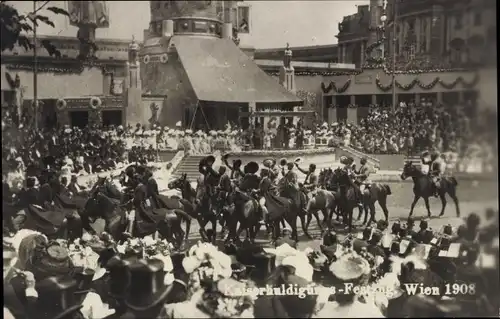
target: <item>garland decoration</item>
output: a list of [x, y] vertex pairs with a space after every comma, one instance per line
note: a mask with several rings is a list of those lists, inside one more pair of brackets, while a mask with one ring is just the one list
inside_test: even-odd
[[143, 62], [144, 64], [148, 64], [150, 61], [150, 57], [149, 55], [145, 55], [143, 59]]
[[167, 63], [168, 59], [168, 55], [166, 54], [162, 54], [160, 57], [160, 62], [163, 63]]
[[324, 94], [326, 94], [333, 90], [337, 93], [344, 93], [349, 87], [351, 83], [351, 79], [349, 78], [344, 84], [344, 85], [339, 88], [336, 86], [335, 82], [331, 81], [329, 85], [327, 87], [322, 81], [321, 85], [321, 88]]
[[63, 99], [58, 99], [56, 102], [56, 107], [58, 110], [62, 110], [66, 108], [67, 104], [65, 100]]
[[[423, 83], [420, 79], [416, 78], [407, 84], [403, 84], [396, 80], [395, 84], [397, 88], [404, 91], [408, 91], [417, 86], [424, 90], [430, 90], [434, 88], [438, 83], [444, 88], [448, 90], [454, 89], [457, 85], [462, 84], [463, 88], [470, 89], [477, 85], [479, 81], [479, 74], [476, 73], [473, 79], [469, 82], [465, 80], [461, 75], [457, 79], [450, 83], [446, 83], [438, 77], [434, 78], [431, 82], [427, 84]], [[392, 88], [392, 83], [385, 85], [381, 82], [379, 75], [377, 75], [376, 80], [376, 84], [379, 89], [384, 92], [389, 92]]]
[[[103, 74], [107, 74], [111, 73], [107, 66], [106, 67], [106, 62], [92, 61], [86, 61], [82, 63], [73, 59], [61, 60], [62, 63], [57, 63], [50, 62], [46, 63], [40, 61], [36, 72], [45, 73], [70, 74], [80, 74], [87, 68], [94, 68], [92, 67], [100, 68]], [[9, 70], [13, 70], [34, 71], [34, 67], [33, 63], [30, 62], [26, 63], [19, 63], [13, 64], [7, 63], [6, 68]], [[60, 66], [62, 64], [65, 66]]]
[[98, 97], [91, 97], [90, 102], [89, 104], [91, 108], [95, 110], [96, 109], [100, 107], [101, 107], [102, 103], [101, 99]]
[[378, 74], [377, 73], [376, 80], [376, 85], [381, 91], [386, 92], [390, 91], [392, 88], [392, 82], [386, 85], [382, 84], [382, 83]]
[[461, 76], [460, 76], [452, 82], [450, 83], [446, 83], [440, 79], [439, 78], [439, 83], [443, 88], [451, 90], [452, 89], [456, 87], [457, 85], [462, 84], [463, 88], [470, 89], [474, 87], [478, 84], [479, 80], [479, 75], [480, 74], [476, 73], [473, 79], [469, 82], [468, 82]]

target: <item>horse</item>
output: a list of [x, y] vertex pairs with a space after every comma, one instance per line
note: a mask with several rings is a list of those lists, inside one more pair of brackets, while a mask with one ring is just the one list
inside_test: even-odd
[[118, 241], [127, 237], [128, 233], [126, 232], [128, 224], [127, 213], [124, 204], [120, 203], [120, 200], [111, 197], [108, 191], [108, 186], [106, 182], [106, 178], [98, 178], [98, 180], [89, 192], [90, 197], [87, 201], [83, 210], [80, 211], [80, 216], [82, 220], [82, 225], [84, 229], [92, 233], [96, 231], [90, 225], [92, 221], [98, 218], [104, 219], [105, 223], [105, 231], [111, 235], [114, 239]]
[[[184, 206], [180, 203], [178, 198], [169, 198], [162, 195], [157, 195], [162, 203], [154, 203], [157, 211], [164, 209], [168, 211], [165, 214], [165, 220], [161, 220], [157, 225], [158, 234], [166, 238], [171, 239], [172, 235], [175, 237], [175, 241], [178, 247], [182, 247], [183, 240], [187, 241], [189, 238], [191, 219], [184, 211]], [[111, 178], [99, 178], [98, 184], [101, 191], [110, 198], [116, 201], [127, 211], [131, 211], [133, 208], [133, 194], [123, 194], [113, 182]], [[186, 232], [182, 231], [181, 224], [182, 220], [186, 222]], [[138, 222], [136, 217], [133, 230], [138, 230], [137, 225]], [[150, 230], [144, 235], [149, 235]], [[146, 217], [146, 223], [149, 218]], [[174, 203], [170, 202], [173, 199]]]
[[[315, 196], [308, 200], [306, 206], [306, 210], [308, 213], [308, 217], [305, 228], [308, 229], [310, 223], [312, 219], [311, 213], [315, 218], [322, 234], [323, 232], [323, 225], [327, 225], [327, 227], [331, 227], [331, 216], [337, 207], [338, 195], [337, 193], [324, 189], [317, 189]], [[321, 211], [323, 214], [323, 222], [320, 222], [318, 211]]]
[[[200, 228], [199, 232], [203, 240], [208, 241], [215, 242], [216, 237], [217, 219], [217, 215], [211, 210], [211, 201], [208, 196], [204, 196], [200, 199], [198, 198], [199, 194], [191, 185], [190, 181], [187, 178], [187, 174], [183, 173], [181, 177], [167, 184], [169, 189], [176, 189], [181, 191], [182, 200], [180, 199], [181, 202], [186, 209], [185, 210], [190, 216], [198, 221]], [[205, 229], [207, 222], [211, 222], [213, 230], [213, 236], [209, 237]]]
[[[414, 208], [419, 199], [423, 197], [428, 214], [428, 218], [432, 215], [430, 210], [429, 197], [434, 195], [435, 186], [433, 183], [431, 176], [424, 173], [410, 161], [407, 161], [403, 167], [403, 171], [400, 177], [404, 180], [411, 176], [414, 185], [413, 189], [414, 197], [410, 210], [409, 216], [412, 216]], [[457, 180], [452, 176], [450, 177], [441, 177], [439, 182], [440, 186], [437, 191], [442, 204], [442, 208], [439, 217], [443, 216], [447, 204], [446, 195], [447, 194], [451, 197], [455, 204], [457, 217], [461, 216], [460, 215], [459, 201], [456, 195], [456, 191], [458, 184]]]
[[[363, 225], [368, 225], [372, 222], [376, 222], [375, 217], [375, 203], [378, 202], [384, 213], [385, 219], [388, 223], [389, 213], [387, 207], [387, 197], [392, 194], [392, 192], [389, 185], [385, 184], [377, 183], [370, 183], [362, 192], [362, 199], [364, 215]], [[358, 215], [357, 220], [361, 219], [362, 211], [361, 213], [361, 209]], [[370, 212], [370, 218], [368, 221], [368, 209]]]
[[351, 178], [346, 171], [339, 168], [333, 171], [332, 184], [338, 184], [339, 190], [338, 205], [344, 219], [344, 223], [350, 232], [352, 231], [353, 213], [353, 209], [358, 206], [356, 195], [356, 189], [352, 186]]
[[[309, 213], [306, 209], [306, 206], [308, 201], [307, 197], [303, 191], [292, 186], [286, 184], [286, 179], [282, 178], [278, 183], [279, 195], [290, 200], [290, 204], [291, 206], [286, 216], [284, 216], [286, 221], [288, 222], [292, 229], [292, 238], [295, 232], [295, 240], [297, 240], [297, 223], [296, 219], [299, 217], [304, 234], [310, 239], [313, 237], [308, 233], [306, 217], [311, 215]], [[275, 227], [279, 232], [279, 224]], [[316, 211], [317, 221], [319, 218]]]

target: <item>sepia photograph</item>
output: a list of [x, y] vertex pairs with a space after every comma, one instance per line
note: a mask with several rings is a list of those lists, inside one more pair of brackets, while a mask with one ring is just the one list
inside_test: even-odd
[[5, 319], [330, 318], [415, 318], [500, 317], [500, 282], [497, 107], [497, 37], [495, 0], [363, 0], [183, 1], [1, 1], [1, 87], [3, 222], [3, 314]]

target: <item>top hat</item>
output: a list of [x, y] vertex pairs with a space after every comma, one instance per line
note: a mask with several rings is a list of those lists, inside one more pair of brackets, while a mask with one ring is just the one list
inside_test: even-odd
[[77, 311], [82, 307], [81, 302], [81, 298], [74, 296], [78, 286], [77, 280], [64, 276], [52, 276], [36, 283], [36, 289], [38, 293], [38, 299], [32, 311], [36, 318], [59, 319], [65, 318]]
[[127, 307], [134, 311], [145, 311], [163, 302], [168, 296], [172, 288], [172, 285], [168, 286], [165, 285], [164, 281], [166, 273], [164, 270], [164, 264], [161, 260], [155, 259], [150, 259], [146, 260], [142, 259], [131, 264], [128, 268], [130, 272], [130, 287], [129, 292], [125, 300]]
[[120, 299], [124, 297], [126, 292], [129, 287], [130, 281], [130, 275], [128, 267], [132, 261], [130, 259], [122, 258], [117, 255], [112, 257], [106, 265], [106, 267], [109, 271], [110, 276], [109, 289], [109, 294], [116, 299]]
[[241, 166], [242, 162], [240, 159], [235, 159], [237, 160], [233, 160], [233, 168], [234, 166], [238, 167]]
[[322, 239], [322, 241], [323, 245], [328, 246], [332, 245], [337, 243], [338, 240], [337, 235], [334, 231], [330, 230], [331, 231], [326, 232]]
[[214, 156], [210, 155], [206, 157], [205, 160], [208, 161], [215, 162], [215, 160], [216, 160]]

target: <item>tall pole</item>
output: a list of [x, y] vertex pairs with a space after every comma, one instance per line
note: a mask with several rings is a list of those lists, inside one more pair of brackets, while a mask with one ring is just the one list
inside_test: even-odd
[[[33, 97], [34, 118], [35, 124], [34, 122], [35, 131], [39, 130], [38, 129], [38, 109], [37, 86], [37, 74], [38, 70], [37, 51], [37, 25], [35, 19], [33, 22], [34, 44], [33, 57], [34, 61], [33, 78], [33, 92], [34, 96]], [[33, 1], [33, 12], [35, 13], [37, 9], [36, 6], [36, 1]]]
[[393, 0], [393, 36], [392, 65], [392, 104], [393, 110], [395, 110], [397, 106], [396, 93], [396, 82], [395, 78], [396, 72], [395, 74], [396, 62], [396, 50], [397, 22], [397, 1], [399, 0]]

